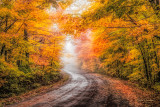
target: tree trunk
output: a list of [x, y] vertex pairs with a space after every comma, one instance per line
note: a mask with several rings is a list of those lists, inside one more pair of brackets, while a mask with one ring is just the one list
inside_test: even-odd
[[[28, 34], [27, 29], [27, 25], [28, 24], [24, 23], [24, 40], [28, 42]], [[26, 52], [26, 57], [29, 62], [29, 54], [30, 53]]]
[[17, 66], [20, 67], [21, 65], [21, 61], [19, 60], [17, 60]]
[[[9, 26], [6, 26], [4, 32], [6, 32], [14, 25], [17, 20], [16, 18]], [[7, 23], [7, 22], [6, 21], [6, 23]]]
[[159, 61], [156, 51], [155, 52], [156, 47], [154, 43], [154, 40], [152, 38], [152, 43], [154, 51], [154, 55], [155, 59], [158, 69], [159, 69]]
[[154, 43], [154, 40], [152, 38], [152, 47], [154, 51], [153, 52], [153, 57], [155, 58], [155, 62], [154, 62], [157, 66], [158, 72], [154, 77], [154, 84], [155, 82], [160, 80], [159, 77], [160, 79], [160, 72], [159, 65], [159, 61], [158, 56], [156, 51], [156, 47]]
[[2, 48], [0, 53], [1, 57], [4, 52], [5, 48], [5, 44], [3, 44], [2, 47]]
[[5, 25], [5, 29], [7, 29], [8, 23], [8, 15], [6, 15]]
[[6, 49], [5, 51], [5, 55], [4, 53], [5, 57], [5, 60], [7, 63], [8, 59], [8, 53]]
[[147, 57], [149, 56], [146, 56], [146, 53], [140, 43], [138, 44], [140, 51], [140, 52], [142, 56], [144, 66], [146, 78], [147, 78], [148, 84], [147, 82], [148, 87], [151, 87], [152, 82], [151, 77], [151, 73], [149, 64], [148, 60], [149, 61]]
[[24, 28], [24, 40], [28, 41], [28, 33], [26, 28]]

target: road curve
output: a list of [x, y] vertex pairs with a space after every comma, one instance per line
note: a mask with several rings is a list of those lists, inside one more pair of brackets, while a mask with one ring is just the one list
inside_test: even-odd
[[[69, 83], [63, 86], [56, 90], [51, 91], [40, 96], [37, 96], [29, 100], [24, 101], [14, 105], [9, 106], [12, 107], [58, 107], [60, 106], [65, 107], [63, 106], [67, 107], [79, 105], [86, 105], [90, 99], [91, 98], [93, 97], [95, 92], [96, 92], [96, 88], [95, 81], [91, 78], [87, 77], [82, 74], [80, 74], [77, 70], [76, 72], [72, 72], [72, 70], [67, 71], [67, 73], [72, 77], [70, 77], [71, 79]], [[70, 66], [72, 65], [67, 65]], [[94, 86], [93, 84], [94, 82]], [[72, 68], [73, 70], [73, 67]], [[94, 94], [91, 94], [92, 93]]]
[[61, 60], [64, 64], [63, 71], [70, 75], [70, 81], [65, 85], [56, 90], [53, 90], [42, 95], [36, 96], [28, 100], [21, 102], [20, 103], [8, 106], [9, 107], [107, 107], [118, 107], [122, 106], [125, 107], [129, 107], [129, 105], [128, 101], [124, 99], [114, 91], [113, 90], [110, 85], [112, 81], [105, 80], [100, 77], [93, 75], [89, 73], [86, 73], [80, 69], [75, 51], [75, 46], [72, 40], [68, 39], [66, 42], [64, 50], [64, 54]]
[[96, 93], [96, 83], [93, 78], [85, 76], [86, 75], [82, 73], [79, 67], [78, 60], [77, 62], [77, 57], [75, 51], [75, 47], [72, 40], [73, 39], [67, 38], [65, 46], [64, 51], [63, 50], [64, 56], [62, 57], [62, 61], [64, 64], [63, 71], [70, 75], [70, 79], [69, 83], [63, 86], [56, 90], [51, 91], [40, 96], [37, 96], [29, 100], [24, 101], [17, 104], [11, 105], [9, 106], [12, 107], [52, 107], [63, 106], [67, 107], [79, 105], [85, 105], [90, 99], [90, 98], [94, 96], [95, 95], [90, 93]]

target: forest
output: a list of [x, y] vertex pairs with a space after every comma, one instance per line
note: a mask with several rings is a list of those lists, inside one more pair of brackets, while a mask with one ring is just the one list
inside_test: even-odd
[[[111, 0], [113, 1], [105, 0], [95, 0], [88, 9], [82, 13], [81, 17], [75, 16], [67, 16], [71, 19], [65, 24], [60, 27], [65, 28], [69, 25], [69, 28], [73, 28], [68, 33], [74, 34], [76, 38], [80, 40], [77, 51], [78, 51], [82, 69], [85, 69], [94, 72], [96, 72], [115, 77], [131, 81], [138, 84], [143, 87], [152, 88], [156, 90], [160, 90], [160, 62], [159, 64], [160, 58], [160, 24], [160, 4], [158, 0]], [[65, 29], [64, 33], [68, 31], [68, 29]], [[75, 20], [71, 22], [70, 20]]]
[[[56, 82], [62, 79], [61, 69], [63, 66], [60, 59], [65, 39], [67, 35], [73, 35], [75, 41], [76, 41], [78, 57], [80, 59], [81, 69], [123, 79], [134, 83], [142, 87], [155, 90], [160, 91], [160, 0], [88, 0], [90, 3], [86, 9], [83, 9], [82, 13], [69, 14], [65, 13], [67, 7], [75, 0], [0, 0], [0, 99], [18, 95], [27, 91], [38, 87]], [[52, 12], [55, 8], [56, 12]]]
[[16, 95], [23, 92], [36, 88], [42, 85], [46, 85], [57, 81], [61, 79], [62, 77], [59, 71], [60, 67], [60, 62], [59, 58], [60, 54], [60, 51], [62, 47], [61, 41], [62, 41], [64, 37], [58, 31], [54, 31], [50, 26], [54, 26], [52, 17], [47, 10], [51, 4], [55, 6], [57, 4], [54, 2], [43, 0], [1, 0], [0, 3], [0, 88], [1, 92], [0, 94], [0, 98], [4, 98]]

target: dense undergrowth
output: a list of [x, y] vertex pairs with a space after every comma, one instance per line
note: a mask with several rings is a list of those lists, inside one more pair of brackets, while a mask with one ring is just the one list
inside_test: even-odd
[[[19, 70], [17, 67], [13, 67], [12, 65], [6, 63], [1, 60], [0, 63], [0, 73], [2, 74], [0, 80], [1, 85], [0, 90], [1, 90], [0, 94], [0, 98], [5, 98], [13, 96], [18, 95], [32, 89], [34, 89], [44, 85], [46, 85], [59, 81], [62, 77], [59, 71], [55, 71], [53, 68], [49, 67], [43, 68], [45, 69], [41, 69], [35, 68], [37, 69], [31, 69], [30, 67], [30, 72], [28, 72], [24, 73], [24, 72]], [[22, 69], [24, 69], [23, 67]], [[28, 70], [27, 68], [26, 70]]]

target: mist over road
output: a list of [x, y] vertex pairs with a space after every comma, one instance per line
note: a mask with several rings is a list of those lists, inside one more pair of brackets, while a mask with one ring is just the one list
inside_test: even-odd
[[[103, 80], [99, 77], [86, 73], [80, 69], [78, 62], [76, 52], [75, 54], [76, 45], [75, 47], [74, 42], [69, 36], [66, 40], [66, 42], [63, 53], [64, 53], [62, 58], [61, 59], [64, 65], [63, 69], [62, 70], [68, 74], [70, 75], [70, 81], [65, 85], [56, 90], [51, 91], [39, 96], [34, 97], [29, 100], [24, 101], [17, 104], [11, 105], [11, 107], [76, 107], [74, 106], [81, 107], [101, 107], [110, 106], [114, 105], [115, 107], [121, 104], [124, 106], [128, 106], [128, 102], [119, 97], [115, 97], [111, 92], [112, 92], [110, 88], [109, 87], [109, 81]], [[103, 94], [103, 92], [102, 91], [108, 92], [107, 93], [107, 95]], [[105, 88], [101, 86], [108, 86], [105, 90], [103, 89]]]

